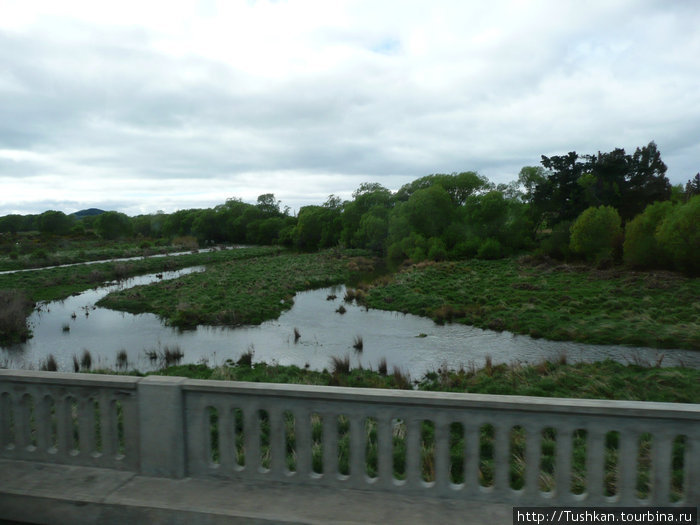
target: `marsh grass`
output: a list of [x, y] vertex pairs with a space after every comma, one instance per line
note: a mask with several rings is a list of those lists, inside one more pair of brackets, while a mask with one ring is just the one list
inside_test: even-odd
[[664, 348], [700, 349], [700, 322], [697, 315], [697, 299], [700, 295], [700, 279], [669, 272], [638, 272], [617, 268], [602, 270], [582, 265], [576, 266], [529, 260], [504, 259], [491, 261], [475, 260], [409, 266], [396, 273], [391, 280], [374, 282], [363, 299], [363, 304], [375, 308], [432, 317], [437, 323], [458, 322], [495, 330], [504, 330], [552, 340], [571, 340], [594, 344], [615, 344]]
[[54, 372], [58, 370], [58, 365], [56, 360], [52, 353], [48, 355], [39, 368], [44, 371], [54, 371]]
[[120, 370], [125, 370], [128, 366], [128, 357], [127, 353], [125, 349], [122, 349], [117, 352], [116, 359], [116, 368]]
[[80, 363], [80, 367], [82, 371], [89, 371], [92, 367], [92, 356], [89, 350], [84, 349], [81, 357]]
[[354, 337], [353, 345], [352, 345], [355, 350], [359, 352], [363, 352], [364, 345], [362, 336], [358, 335]]
[[331, 371], [334, 376], [346, 375], [350, 373], [350, 358], [348, 354], [342, 357], [334, 356], [331, 357]]
[[179, 346], [180, 345], [174, 344], [176, 345], [168, 345], [164, 346], [163, 350], [160, 356], [161, 362], [162, 360], [164, 366], [167, 367], [179, 364], [183, 357], [184, 357], [184, 353]]
[[246, 367], [250, 368], [252, 365], [254, 354], [254, 349], [250, 346], [246, 351], [242, 353], [237, 362], [238, 365], [242, 367]]
[[137, 275], [160, 272], [204, 264], [215, 264], [275, 254], [279, 252], [279, 247], [257, 247], [208, 253], [146, 259], [140, 259], [121, 263], [107, 262], [84, 265], [52, 268], [8, 274], [0, 274], [0, 343], [23, 342], [32, 335], [25, 321], [31, 312], [35, 302], [58, 300], [93, 287], [97, 284]]
[[26, 341], [31, 334], [26, 319], [32, 309], [33, 304], [24, 291], [13, 289], [0, 289], [0, 344], [5, 344]]
[[151, 312], [158, 315], [172, 325], [187, 329], [200, 324], [215, 325], [225, 325], [258, 324], [266, 320], [275, 318], [293, 305], [293, 297], [296, 292], [345, 282], [351, 274], [348, 268], [349, 257], [333, 257], [330, 252], [303, 254], [290, 254], [277, 250], [243, 258], [228, 260], [209, 265], [206, 271], [187, 275], [173, 281], [161, 281], [111, 293], [100, 301], [98, 305], [134, 313]]

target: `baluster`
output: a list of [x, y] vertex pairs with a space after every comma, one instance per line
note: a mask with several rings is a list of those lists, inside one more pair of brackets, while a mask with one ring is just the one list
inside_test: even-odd
[[338, 416], [328, 411], [323, 414], [323, 472], [324, 476], [329, 483], [337, 480], [339, 471], [338, 464]]
[[47, 457], [51, 446], [51, 417], [50, 408], [51, 398], [47, 395], [38, 398], [35, 407], [35, 417], [37, 437], [37, 448], [42, 457]]
[[622, 430], [620, 434], [619, 470], [618, 489], [619, 498], [618, 501], [623, 504], [631, 505], [637, 503], [636, 492], [637, 464], [639, 445], [639, 433], [629, 430]]
[[420, 436], [422, 420], [407, 416], [403, 418], [406, 425], [406, 484], [412, 487], [417, 487], [421, 486], [421, 453]]
[[667, 432], [659, 432], [653, 434], [652, 443], [652, 484], [650, 501], [655, 505], [666, 505], [670, 503], [670, 490], [672, 461], [672, 436]]
[[465, 441], [465, 464], [464, 471], [465, 493], [470, 496], [474, 496], [481, 491], [479, 471], [480, 463], [480, 424], [478, 421], [472, 422], [471, 418], [463, 420]]
[[71, 453], [73, 448], [73, 423], [71, 410], [72, 398], [68, 397], [62, 397], [56, 400], [57, 436], [57, 445], [58, 453], [64, 457], [68, 457]]
[[260, 467], [260, 426], [258, 414], [258, 408], [256, 404], [251, 403], [243, 408], [243, 435], [244, 433], [243, 445], [245, 452], [245, 470], [250, 478], [258, 475], [258, 471]]
[[539, 479], [541, 456], [541, 428], [533, 424], [527, 424], [525, 427], [526, 434], [525, 469], [525, 484], [524, 491], [528, 501], [533, 501], [537, 499], [540, 493], [539, 484]]
[[388, 413], [379, 413], [377, 416], [377, 468], [378, 482], [381, 487], [387, 488], [393, 486], [393, 447], [391, 417]]
[[435, 487], [439, 494], [448, 494], [450, 485], [450, 473], [449, 424], [445, 413], [438, 413], [434, 420], [435, 438], [435, 447], [434, 451], [435, 457]]
[[0, 394], [0, 448], [4, 450], [14, 443], [14, 437], [12, 434], [11, 424], [12, 416], [12, 405], [10, 396], [7, 392]]
[[350, 471], [351, 483], [353, 487], [364, 487], [366, 484], [366, 463], [365, 459], [366, 453], [366, 443], [365, 420], [364, 416], [360, 414], [352, 414], [348, 416], [350, 420]]
[[493, 423], [495, 434], [494, 469], [494, 491], [498, 493], [502, 496], [509, 494], [510, 454], [510, 425], [506, 422], [501, 421]]
[[587, 442], [586, 473], [586, 484], [587, 504], [600, 504], [605, 503], [604, 490], [605, 462], [605, 439], [606, 433], [604, 429], [597, 426], [593, 426], [588, 429]]
[[296, 450], [296, 456], [297, 460], [296, 465], [297, 474], [303, 479], [310, 477], [312, 471], [311, 464], [311, 450], [312, 446], [311, 439], [311, 413], [304, 407], [294, 410], [295, 424]]
[[[124, 454], [128, 462], [134, 469], [138, 465], [139, 459], [138, 455], [140, 438], [139, 433], [139, 417], [138, 408], [135, 401], [134, 394], [126, 394], [122, 400], [123, 421], [125, 448]], [[145, 433], [149, 429], [143, 429]]]
[[91, 454], [95, 451], [95, 421], [94, 406], [90, 397], [85, 396], [81, 396], [78, 405], [78, 412], [77, 412], [79, 432], [79, 445], [80, 455], [84, 458], [89, 458]]
[[19, 451], [25, 452], [30, 443], [30, 439], [29, 416], [31, 403], [29, 394], [24, 394], [17, 398], [15, 398], [14, 408], [15, 422], [15, 442], [16, 450]]
[[686, 439], [686, 446], [684, 468], [685, 477], [683, 486], [684, 490], [684, 496], [683, 501], [687, 504], [696, 504], [700, 499], [700, 429], [696, 423], [695, 428], [695, 432], [688, 432]]
[[563, 503], [571, 500], [571, 492], [570, 487], [571, 483], [572, 461], [572, 446], [573, 434], [572, 429], [567, 426], [566, 427], [557, 429], [556, 442], [555, 481], [555, 497], [556, 501]]
[[113, 406], [112, 396], [112, 392], [106, 389], [102, 389], [99, 394], [98, 398], [100, 407], [100, 424], [102, 443], [102, 455], [109, 463], [116, 457], [118, 450], [118, 436], [116, 412]]
[[219, 466], [223, 474], [229, 475], [237, 469], [236, 457], [235, 426], [232, 407], [222, 403], [218, 403], [216, 407], [218, 415], [219, 451]]
[[290, 472], [287, 463], [287, 412], [279, 408], [275, 408], [270, 412], [271, 424], [271, 442], [272, 464], [276, 465], [273, 469], [277, 476], [281, 479], [285, 478]]
[[208, 471], [211, 462], [209, 424], [210, 426], [208, 404], [203, 396], [193, 395], [187, 398], [186, 412], [187, 438], [186, 443], [188, 458], [188, 468], [194, 473], [204, 474]]

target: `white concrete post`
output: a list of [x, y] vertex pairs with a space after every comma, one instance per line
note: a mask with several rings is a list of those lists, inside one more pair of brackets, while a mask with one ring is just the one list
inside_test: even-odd
[[182, 385], [187, 379], [179, 377], [149, 376], [142, 379], [138, 384], [138, 398], [140, 431], [140, 471], [142, 475], [175, 478], [181, 478], [186, 476], [186, 456], [184, 414]]

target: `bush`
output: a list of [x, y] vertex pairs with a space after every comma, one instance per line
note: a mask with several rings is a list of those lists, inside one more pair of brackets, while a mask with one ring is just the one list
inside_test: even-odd
[[481, 259], [497, 259], [503, 257], [503, 249], [500, 243], [496, 239], [490, 238], [485, 240], [479, 248], [477, 253], [477, 257]]
[[558, 259], [567, 259], [570, 255], [570, 237], [571, 221], [562, 221], [554, 226], [549, 234], [541, 240], [539, 252], [543, 255]]
[[444, 261], [447, 257], [447, 251], [446, 246], [443, 240], [436, 237], [432, 237], [429, 241], [428, 259], [436, 261]]
[[27, 315], [31, 310], [33, 304], [22, 291], [14, 290], [0, 290], [0, 343], [4, 342], [7, 343], [25, 341], [30, 336], [30, 332], [26, 322]]
[[673, 210], [673, 204], [669, 201], [657, 202], [646, 207], [644, 211], [627, 224], [625, 228], [625, 238], [623, 247], [624, 261], [632, 266], [640, 268], [667, 267], [670, 263], [669, 256], [656, 238], [656, 232], [660, 225]]
[[700, 274], [700, 195], [696, 195], [684, 204], [674, 207], [659, 226], [656, 236], [657, 241], [664, 251], [669, 254], [673, 264], [676, 269], [694, 274]]
[[576, 220], [571, 228], [570, 248], [574, 252], [579, 254], [592, 261], [600, 261], [613, 257], [617, 246], [619, 246], [622, 236], [621, 219], [616, 209], [610, 206], [600, 206], [587, 208]]
[[453, 258], [470, 258], [475, 256], [483, 240], [477, 237], [469, 237], [469, 238], [456, 244], [450, 253]]

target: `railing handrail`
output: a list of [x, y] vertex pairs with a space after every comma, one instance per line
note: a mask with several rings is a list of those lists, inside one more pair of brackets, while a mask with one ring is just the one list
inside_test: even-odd
[[13, 383], [41, 384], [45, 385], [72, 384], [83, 387], [123, 388], [133, 390], [137, 389], [139, 383], [143, 378], [135, 376], [100, 374], [96, 373], [92, 374], [82, 373], [54, 372], [27, 370], [20, 370], [0, 369], [0, 382], [4, 376], [10, 378]]
[[360, 403], [367, 405], [375, 404], [405, 406], [441, 407], [453, 409], [467, 408], [474, 409], [496, 409], [527, 412], [540, 412], [563, 414], [584, 414], [619, 417], [666, 419], [700, 421], [700, 405], [684, 403], [547, 397], [537, 397], [510, 395], [428, 391], [290, 384], [187, 379], [182, 384], [182, 390], [220, 394], [231, 393], [264, 397], [278, 397]]
[[[540, 397], [209, 380], [153, 375], [145, 377], [0, 369], [0, 457], [129, 470], [145, 475], [175, 478], [209, 476], [257, 480], [268, 479], [382, 490], [426, 491], [441, 497], [474, 497], [495, 500], [568, 503], [586, 500], [595, 503], [636, 503], [638, 453], [645, 439], [653, 466], [649, 503], [670, 504], [672, 453], [677, 439], [681, 437], [684, 501], [694, 501], [700, 495], [700, 404]], [[619, 434], [618, 482], [621, 498], [612, 500], [603, 494], [604, 456], [608, 434]], [[543, 496], [537, 485], [545, 431], [556, 434], [554, 495]], [[575, 494], [569, 490], [572, 472], [572, 440], [579, 431], [585, 432], [586, 448], [586, 495]], [[525, 443], [525, 488], [515, 491], [509, 486], [510, 438], [516, 427]], [[488, 489], [478, 485], [480, 432], [490, 426], [494, 482]], [[434, 483], [423, 483], [420, 468], [421, 428], [430, 423], [434, 432]], [[465, 444], [460, 454], [465, 480], [461, 485], [450, 484], [450, 425], [460, 425]], [[405, 447], [405, 480], [397, 481], [392, 472], [393, 431], [400, 423]], [[365, 473], [369, 426], [376, 433], [377, 477], [368, 482]], [[339, 475], [339, 419], [347, 426], [343, 439], [349, 440], [350, 476]], [[288, 430], [292, 428], [297, 470], [293, 476], [285, 470]], [[261, 443], [264, 419], [272, 465], [261, 469]], [[321, 459], [321, 476], [311, 471], [311, 449], [322, 442]], [[322, 437], [314, 446], [313, 423]], [[238, 463], [237, 450], [245, 455], [244, 463]]]
[[[184, 378], [180, 387], [185, 391], [220, 393], [230, 392], [240, 395], [252, 395], [264, 397], [278, 397], [349, 402], [357, 402], [365, 404], [385, 404], [452, 408], [501, 409], [526, 412], [539, 412], [563, 414], [585, 414], [620, 417], [645, 417], [657, 419], [683, 419], [700, 421], [700, 404], [644, 401], [550, 397], [409, 390], [292, 384], [193, 379]], [[50, 385], [67, 383], [75, 386], [88, 387], [120, 388], [135, 390], [144, 378], [136, 376], [104, 374], [55, 372], [0, 369], [0, 381], [3, 376], [11, 378], [12, 382]]]

